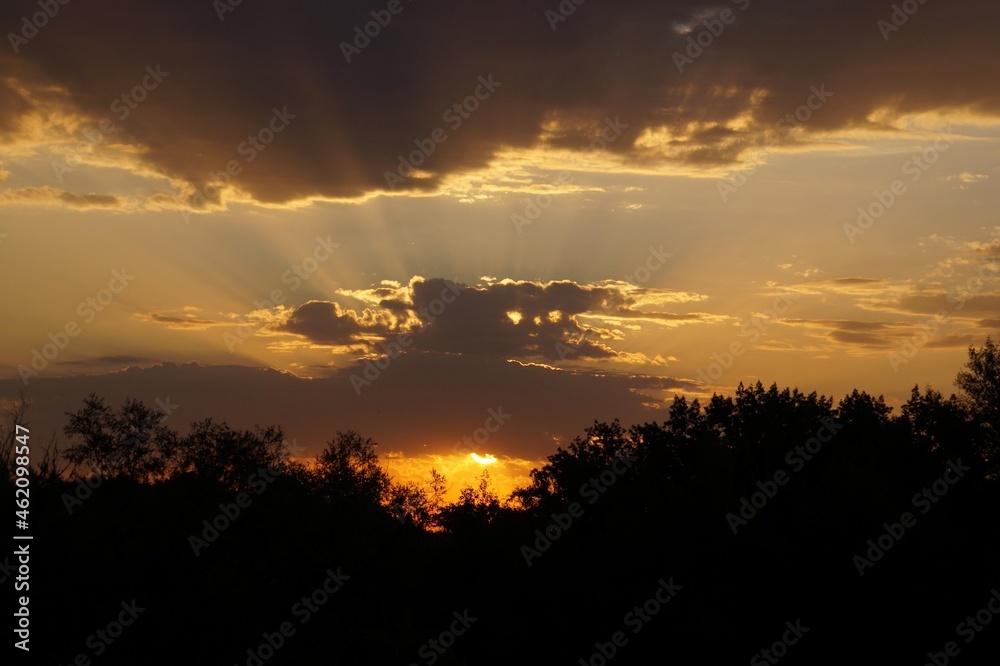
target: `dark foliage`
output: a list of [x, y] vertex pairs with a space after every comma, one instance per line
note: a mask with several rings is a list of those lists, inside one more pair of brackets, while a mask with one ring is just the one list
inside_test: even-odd
[[[247, 654], [272, 640], [284, 621], [295, 629], [265, 664], [577, 664], [613, 647], [615, 631], [627, 640], [607, 663], [744, 663], [782, 639], [788, 621], [810, 628], [781, 660], [781, 664], [922, 663], [955, 640], [965, 664], [993, 663], [1000, 643], [1000, 627], [986, 626], [967, 644], [957, 625], [984, 608], [1000, 582], [1000, 508], [996, 475], [1000, 360], [991, 340], [983, 349], [969, 349], [969, 362], [958, 378], [960, 397], [915, 388], [898, 415], [879, 397], [856, 390], [839, 400], [758, 383], [706, 404], [675, 397], [666, 422], [634, 425], [596, 422], [532, 473], [530, 483], [508, 499], [498, 497], [487, 474], [450, 506], [442, 503], [445, 479], [435, 472], [427, 485], [393, 483], [378, 462], [375, 443], [354, 432], [338, 432], [311, 466], [289, 461], [279, 427], [240, 431], [209, 421], [194, 424], [185, 438], [164, 427], [157, 412], [130, 400], [116, 413], [93, 395], [66, 426], [73, 477], [61, 477], [52, 451], [33, 477], [33, 659], [40, 664], [69, 664], [79, 652], [102, 664], [259, 664]], [[89, 638], [133, 599], [146, 611], [98, 657]], [[295, 609], [337, 569], [350, 578], [304, 622]], [[10, 422], [0, 434], [4, 485], [14, 479]], [[682, 588], [657, 612], [641, 609], [665, 581]], [[477, 620], [453, 643], [440, 635], [465, 611]], [[93, 487], [84, 501], [66, 504], [87, 482]], [[432, 640], [451, 646], [439, 654], [426, 645]]]

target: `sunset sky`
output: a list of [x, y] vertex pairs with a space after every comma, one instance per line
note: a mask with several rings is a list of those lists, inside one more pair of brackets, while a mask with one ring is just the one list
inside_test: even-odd
[[238, 427], [279, 423], [311, 456], [338, 430], [354, 429], [379, 442], [380, 458], [401, 478], [421, 478], [432, 465], [446, 472], [455, 490], [485, 468], [454, 445], [469, 436], [476, 451], [499, 458], [489, 469], [502, 491], [595, 420], [662, 421], [674, 393], [703, 398], [756, 380], [841, 397], [857, 386], [900, 406], [916, 383], [950, 394], [969, 347], [1000, 336], [1000, 88], [998, 81], [1000, 5], [969, 0], [893, 3], [862, 0], [617, 1], [387, 2], [262, 1], [4, 2], [0, 12], [0, 262], [3, 275], [0, 396], [7, 401], [26, 391], [38, 433], [57, 431], [90, 391], [117, 405], [128, 396], [172, 406], [167, 424], [179, 429], [208, 415]]

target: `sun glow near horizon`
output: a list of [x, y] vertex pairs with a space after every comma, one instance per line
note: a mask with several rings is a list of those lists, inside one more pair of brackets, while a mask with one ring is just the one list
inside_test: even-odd
[[488, 472], [492, 490], [502, 499], [508, 498], [515, 489], [531, 484], [530, 471], [542, 467], [546, 460], [530, 460], [483, 452], [470, 453], [426, 454], [421, 456], [403, 455], [389, 455], [382, 461], [382, 465], [396, 483], [412, 482], [424, 487], [428, 483], [432, 469], [445, 476], [447, 489], [445, 496], [446, 501], [456, 501], [464, 487], [478, 487], [484, 472]]

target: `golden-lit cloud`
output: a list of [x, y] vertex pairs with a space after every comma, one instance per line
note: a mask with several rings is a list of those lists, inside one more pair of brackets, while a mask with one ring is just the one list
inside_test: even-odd
[[153, 322], [164, 325], [169, 329], [176, 330], [188, 330], [201, 331], [206, 330], [212, 327], [223, 326], [230, 326], [232, 322], [204, 319], [200, 319], [190, 313], [186, 313], [179, 315], [175, 315], [154, 312], [136, 315], [139, 319]]
[[[564, 29], [554, 31], [533, 1], [517, 0], [495, 7], [459, 3], [409, 14], [348, 63], [336, 45], [364, 13], [355, 2], [320, 5], [297, 0], [277, 6], [239, 7], [238, 26], [220, 40], [215, 20], [192, 21], [184, 6], [162, 0], [147, 8], [88, 2], [72, 8], [73, 20], [53, 20], [28, 44], [0, 53], [0, 156], [7, 170], [18, 168], [11, 155], [67, 158], [66, 151], [46, 154], [53, 142], [73, 136], [81, 165], [126, 168], [170, 186], [145, 200], [150, 207], [186, 206], [203, 211], [242, 200], [271, 205], [368, 197], [375, 192], [421, 194], [453, 188], [466, 201], [489, 200], [491, 182], [447, 182], [496, 164], [498, 156], [509, 151], [556, 167], [559, 151], [600, 161], [599, 170], [671, 173], [728, 167], [781, 150], [849, 148], [837, 135], [899, 134], [941, 118], [996, 122], [1000, 102], [987, 62], [1000, 58], [1000, 46], [989, 32], [968, 28], [997, 22], [996, 6], [970, 0], [921, 7], [921, 16], [887, 38], [877, 26], [887, 9], [861, 0], [807, 6], [794, 2], [736, 5], [734, 21], [706, 47], [690, 46], [719, 8], [711, 3], [688, 0], [661, 6], [635, 0], [580, 11]], [[8, 2], [0, 15], [11, 26], [37, 7], [29, 1]], [[514, 177], [498, 190], [546, 185]], [[981, 172], [962, 172], [956, 186], [974, 186]], [[296, 49], [268, 36], [296, 34]]]
[[[311, 301], [291, 310], [280, 324], [271, 327], [273, 332], [292, 333], [316, 344], [338, 346], [363, 342], [373, 354], [421, 352], [482, 354], [504, 359], [544, 360], [551, 363], [567, 360], [605, 360], [621, 363], [666, 365], [666, 360], [659, 354], [652, 358], [640, 352], [616, 349], [614, 345], [625, 339], [627, 330], [639, 330], [638, 322], [675, 326], [685, 323], [722, 321], [706, 313], [679, 314], [655, 310], [657, 306], [703, 300], [699, 294], [642, 288], [626, 283], [611, 281], [595, 284], [580, 284], [570, 281], [537, 282], [493, 279], [475, 286], [459, 285], [446, 280], [413, 277], [406, 286], [389, 280], [369, 289], [338, 290], [338, 294], [367, 304], [360, 312], [329, 301]], [[618, 323], [621, 328], [584, 323], [588, 320]]]
[[919, 324], [912, 322], [857, 321], [847, 320], [818, 320], [782, 319], [783, 324], [807, 328], [816, 337], [825, 339], [837, 346], [842, 346], [860, 350], [882, 350], [898, 345], [903, 341], [913, 336], [919, 329]]
[[62, 205], [78, 209], [116, 209], [122, 207], [122, 201], [111, 195], [89, 194], [77, 194], [64, 191], [51, 187], [46, 186], [42, 187], [30, 187], [14, 189], [0, 190], [0, 202], [35, 205]]
[[990, 178], [988, 174], [978, 173], [963, 172], [961, 173], [952, 175], [945, 178], [946, 181], [954, 183], [954, 187], [961, 190], [967, 190], [972, 186], [986, 181]]

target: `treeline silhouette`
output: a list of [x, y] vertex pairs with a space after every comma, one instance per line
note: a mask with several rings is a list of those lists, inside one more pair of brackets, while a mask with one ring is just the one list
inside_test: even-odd
[[[445, 503], [446, 479], [435, 471], [425, 484], [395, 484], [379, 463], [374, 442], [354, 432], [338, 432], [312, 461], [296, 459], [279, 426], [240, 430], [209, 419], [194, 423], [183, 437], [163, 424], [163, 413], [131, 399], [116, 410], [95, 394], [67, 418], [65, 451], [53, 441], [31, 469], [33, 664], [70, 664], [81, 655], [99, 664], [644, 664], [668, 662], [825, 664], [830, 663], [993, 663], [1000, 644], [1000, 625], [959, 632], [959, 623], [983, 610], [1000, 583], [1000, 350], [989, 338], [982, 348], [970, 347], [968, 361], [956, 380], [959, 396], [916, 387], [897, 415], [880, 397], [856, 389], [840, 400], [787, 388], [740, 385], [733, 396], [714, 395], [706, 404], [675, 396], [665, 421], [631, 426], [597, 421], [531, 473], [530, 483], [502, 499], [487, 475]], [[11, 409], [0, 440], [0, 485], [13, 497], [15, 423], [25, 423], [26, 401]], [[305, 613], [301, 604], [338, 571], [346, 577], [328, 600]], [[117, 637], [99, 634], [133, 601], [144, 610]], [[670, 586], [669, 602], [654, 595]], [[952, 640], [961, 656], [944, 652]], [[285, 622], [295, 634], [280, 635]]]

